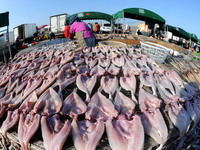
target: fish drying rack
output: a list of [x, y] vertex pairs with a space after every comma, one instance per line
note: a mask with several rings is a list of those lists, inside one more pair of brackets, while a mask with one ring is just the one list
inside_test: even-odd
[[141, 45], [141, 52], [151, 57], [157, 61], [161, 63], [163, 63], [165, 60], [169, 55], [169, 53], [171, 49], [165, 47], [155, 43], [143, 41], [140, 41]]

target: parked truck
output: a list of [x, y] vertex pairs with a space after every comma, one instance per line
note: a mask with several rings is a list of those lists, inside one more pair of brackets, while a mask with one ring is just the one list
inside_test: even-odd
[[65, 19], [70, 15], [67, 14], [62, 14], [58, 15], [50, 16], [50, 23], [51, 31], [55, 33], [56, 36], [64, 36], [65, 23]]
[[36, 34], [36, 24], [24, 24], [20, 25], [16, 27], [13, 29], [14, 33], [14, 39], [15, 43], [17, 41], [22, 41], [26, 43], [31, 43], [33, 40], [33, 36], [35, 32]]

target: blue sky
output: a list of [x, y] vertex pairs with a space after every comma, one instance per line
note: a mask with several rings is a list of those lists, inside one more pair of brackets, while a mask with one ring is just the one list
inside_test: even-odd
[[150, 10], [160, 15], [165, 19], [167, 24], [174, 26], [180, 27], [188, 32], [196, 34], [199, 39], [200, 37], [200, 0], [165, 0], [167, 1], [161, 0], [102, 0], [98, 1], [90, 0], [47, 0], [49, 1], [43, 0], [0, 0], [0, 13], [4, 12], [9, 11], [10, 26], [9, 28], [11, 32], [15, 27], [21, 24], [30, 23], [35, 23], [39, 26], [45, 24], [50, 24], [50, 16], [56, 15], [58, 14], [67, 13], [71, 15], [76, 13], [88, 11], [94, 11], [103, 12], [111, 15], [123, 9], [128, 8], [142, 8]]

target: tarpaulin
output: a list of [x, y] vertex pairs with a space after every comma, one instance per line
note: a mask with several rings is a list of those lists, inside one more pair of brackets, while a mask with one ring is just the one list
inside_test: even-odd
[[66, 18], [66, 22], [70, 22], [69, 21], [72, 16], [76, 16], [81, 20], [96, 20], [100, 19], [105, 20], [111, 22], [113, 18], [111, 15], [105, 13], [97, 12], [80, 12], [82, 13], [78, 13], [70, 16]]
[[6, 13], [1, 13], [0, 16], [0, 27], [8, 26], [9, 24], [9, 12], [4, 12]]
[[162, 18], [162, 17], [155, 13], [149, 10], [141, 8], [126, 8], [128, 9], [124, 9], [114, 14], [113, 13], [113, 17], [114, 19], [123, 18], [127, 18], [140, 20], [145, 21], [149, 23], [157, 23], [161, 25], [165, 24], [165, 19]]

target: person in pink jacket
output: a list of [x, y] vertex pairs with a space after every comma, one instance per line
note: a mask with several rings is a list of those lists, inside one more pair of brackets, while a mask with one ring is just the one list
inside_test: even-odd
[[[70, 28], [69, 32], [71, 35], [75, 35], [76, 34], [78, 41], [79, 45], [83, 47], [84, 46], [91, 47], [95, 47], [95, 37], [93, 33], [91, 31], [89, 27], [86, 23], [81, 21], [77, 16], [73, 16], [70, 18], [69, 25], [70, 23]], [[73, 36], [71, 36], [71, 39], [73, 39]]]

